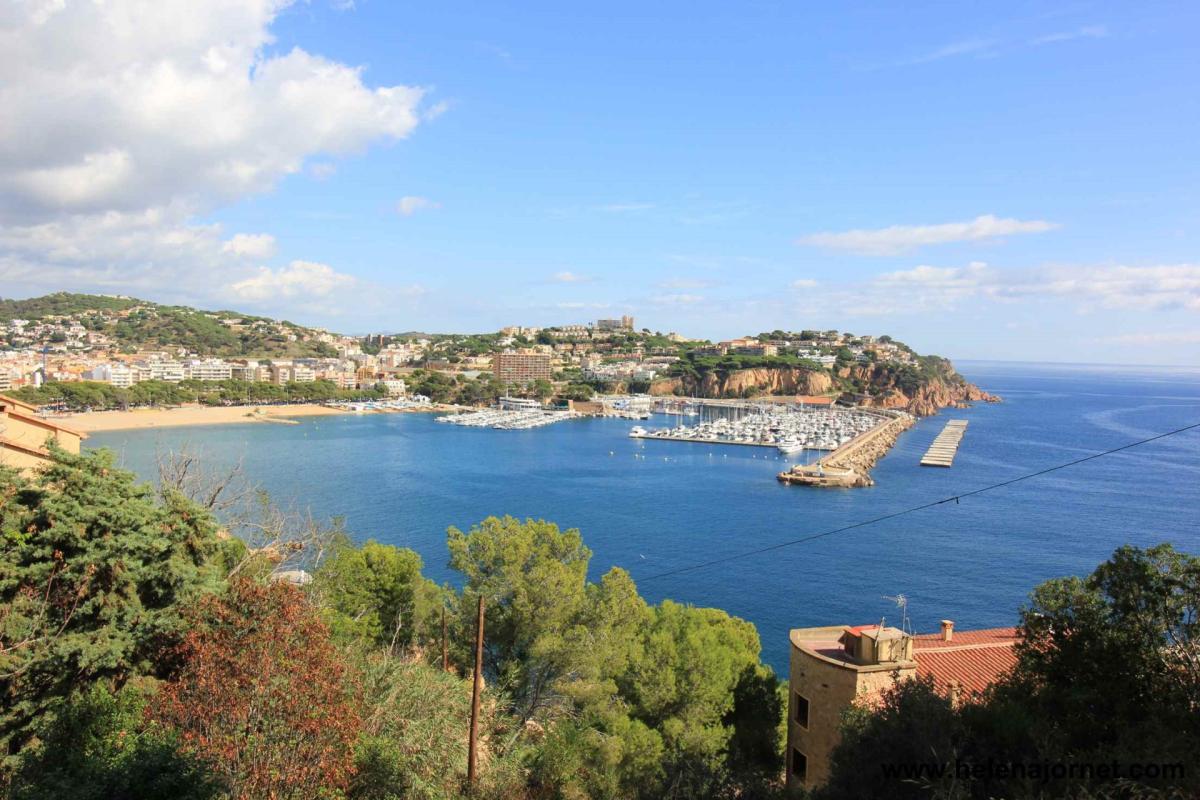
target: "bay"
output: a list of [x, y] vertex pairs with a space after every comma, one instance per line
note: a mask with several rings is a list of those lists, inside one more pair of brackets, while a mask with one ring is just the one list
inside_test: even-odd
[[[628, 439], [629, 420], [580, 419], [532, 430], [504, 431], [443, 425], [424, 414], [375, 414], [306, 418], [296, 425], [245, 424], [96, 433], [85, 444], [116, 450], [120, 463], [150, 480], [157, 453], [190, 445], [215, 466], [242, 461], [245, 472], [280, 504], [325, 517], [342, 516], [354, 537], [410, 547], [422, 555], [430, 578], [454, 582], [444, 538], [448, 524], [465, 528], [489, 515], [543, 518], [580, 530], [593, 553], [592, 578], [617, 565], [630, 571], [648, 601], [665, 598], [724, 609], [757, 625], [767, 663], [786, 675], [790, 627], [900, 621], [892, 596], [905, 595], [911, 624], [920, 632], [935, 631], [940, 619], [953, 619], [960, 629], [1013, 624], [1031, 587], [1050, 577], [1088, 573], [1120, 544], [1148, 545], [1167, 540], [1192, 553], [1200, 552], [1200, 431], [1192, 431], [983, 494], [751, 557], [655, 579], [660, 573], [836, 529], [1006, 480], [1200, 421], [1200, 370], [962, 361], [960, 371], [1006, 402], [951, 410], [919, 422], [873, 470], [877, 485], [869, 489], [821, 490], [782, 486], [773, 477], [790, 463], [770, 449]], [[951, 469], [919, 467], [920, 456], [950, 417], [971, 421]]]

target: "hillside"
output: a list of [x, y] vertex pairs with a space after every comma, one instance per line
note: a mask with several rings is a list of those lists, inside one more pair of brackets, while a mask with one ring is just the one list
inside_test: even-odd
[[[64, 292], [22, 300], [0, 300], [0, 325], [9, 328], [6, 343], [10, 346], [26, 346], [65, 342], [73, 335], [95, 346], [107, 346], [126, 351], [145, 349], [177, 349], [203, 356], [234, 357], [310, 357], [335, 355], [334, 349], [320, 339], [320, 332], [293, 323], [231, 311], [206, 311], [184, 306], [168, 306], [132, 298], [69, 293]], [[13, 327], [14, 320], [27, 321], [25, 326]]]

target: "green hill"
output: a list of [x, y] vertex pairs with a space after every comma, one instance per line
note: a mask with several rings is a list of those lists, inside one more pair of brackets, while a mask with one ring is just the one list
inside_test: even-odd
[[19, 319], [41, 322], [74, 322], [91, 331], [105, 335], [117, 347], [130, 351], [149, 348], [180, 348], [204, 356], [235, 357], [315, 357], [337, 355], [331, 346], [318, 340], [318, 331], [292, 323], [230, 311], [206, 311], [184, 306], [168, 306], [132, 298], [69, 293], [64, 292], [22, 300], [0, 300], [0, 325]]

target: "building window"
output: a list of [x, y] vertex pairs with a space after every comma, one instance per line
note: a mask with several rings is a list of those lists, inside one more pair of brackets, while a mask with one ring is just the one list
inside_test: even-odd
[[807, 783], [807, 757], [800, 750], [793, 748], [792, 753], [791, 773], [794, 778], [801, 783]]
[[806, 729], [809, 727], [809, 703], [808, 699], [796, 692], [794, 700], [794, 718], [795, 722]]

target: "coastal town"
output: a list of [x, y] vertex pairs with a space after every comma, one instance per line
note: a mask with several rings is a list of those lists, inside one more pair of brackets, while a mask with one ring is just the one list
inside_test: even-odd
[[[82, 299], [74, 310], [21, 317], [21, 304], [8, 300], [11, 309], [0, 308], [0, 392], [53, 383], [96, 382], [124, 390], [146, 382], [211, 384], [231, 381], [282, 386], [323, 381], [340, 390], [382, 388], [390, 396], [406, 395], [416, 374], [466, 382], [489, 376], [507, 393], [541, 392], [584, 384], [598, 391], [649, 391], [655, 382], [686, 373], [689, 364], [709, 359], [733, 359], [746, 366], [805, 366], [829, 371], [838, 365], [886, 363], [898, 366], [913, 366], [918, 359], [911, 349], [887, 336], [856, 335], [831, 330], [771, 333], [716, 342], [636, 329], [633, 316], [549, 327], [511, 326], [489, 334], [370, 334], [355, 336], [231, 313], [168, 308], [123, 297], [111, 297], [112, 305], [86, 302], [94, 296], [72, 296]], [[169, 314], [175, 319], [155, 337], [131, 336]], [[201, 325], [216, 329], [220, 336], [194, 334]], [[232, 355], [228, 351], [239, 348], [249, 352]]]
[[718, 342], [637, 328], [632, 316], [547, 327], [511, 326], [486, 334], [369, 334], [354, 336], [233, 312], [162, 306], [122, 296], [60, 294], [23, 301], [0, 301], [0, 324], [6, 330], [0, 355], [0, 391], [45, 422], [52, 418], [79, 432], [150, 426], [256, 421], [288, 422], [290, 417], [327, 413], [421, 411], [453, 412], [438, 421], [464, 426], [524, 431], [586, 415], [647, 421], [653, 413], [676, 415], [672, 427], [633, 426], [628, 434], [635, 439], [770, 447], [785, 456], [809, 460], [778, 475], [785, 484], [847, 487], [872, 485], [869, 470], [916, 417], [973, 401], [995, 399], [963, 380], [943, 358], [919, 355], [889, 337], [825, 330], [777, 331]]

